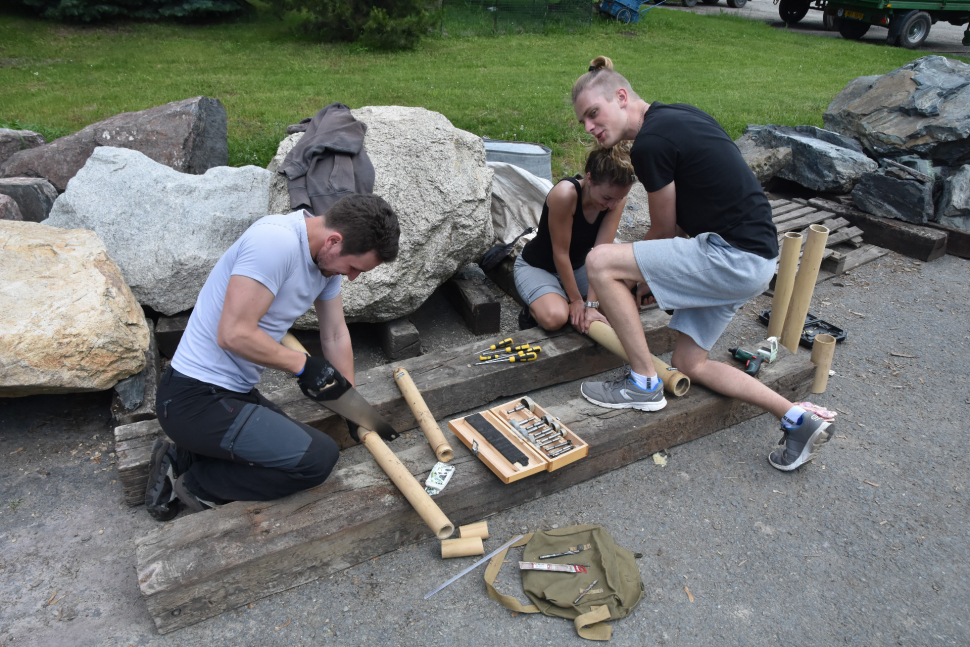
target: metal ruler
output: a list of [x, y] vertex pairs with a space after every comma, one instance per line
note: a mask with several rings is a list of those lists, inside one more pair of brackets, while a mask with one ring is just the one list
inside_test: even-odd
[[437, 587], [424, 596], [425, 601], [459, 579], [490, 559], [500, 552], [508, 548], [513, 544], [523, 538], [523, 535], [518, 535], [497, 549], [485, 556], [481, 559], [461, 572]]

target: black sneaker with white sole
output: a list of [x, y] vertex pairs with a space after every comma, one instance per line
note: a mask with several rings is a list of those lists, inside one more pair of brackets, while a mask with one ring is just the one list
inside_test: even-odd
[[645, 411], [656, 411], [666, 407], [666, 401], [662, 384], [658, 384], [654, 390], [650, 391], [640, 388], [632, 379], [631, 370], [628, 369], [623, 376], [615, 380], [603, 382], [584, 382], [581, 387], [581, 394], [589, 401], [599, 406], [616, 409], [629, 408]]
[[791, 471], [814, 459], [820, 446], [827, 442], [832, 435], [829, 430], [831, 423], [814, 414], [805, 413], [800, 425], [791, 429], [787, 429], [782, 425], [783, 436], [779, 443], [779, 448], [773, 451], [768, 458], [771, 465], [777, 469], [784, 471]]
[[146, 486], [145, 501], [146, 509], [153, 518], [159, 521], [169, 521], [179, 513], [179, 505], [174, 492], [174, 485], [177, 475], [174, 470], [177, 463], [177, 450], [171, 442], [165, 440], [157, 439], [153, 444], [150, 458], [148, 482]]
[[199, 512], [219, 506], [217, 504], [201, 499], [188, 488], [185, 483], [185, 474], [176, 479], [174, 486], [174, 491], [178, 499], [184, 507], [187, 514]]

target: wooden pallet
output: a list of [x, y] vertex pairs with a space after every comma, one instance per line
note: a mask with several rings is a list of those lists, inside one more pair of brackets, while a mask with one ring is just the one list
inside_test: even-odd
[[824, 209], [814, 202], [796, 201], [779, 199], [770, 201], [772, 209], [772, 217], [779, 234], [779, 248], [786, 232], [796, 232], [807, 237], [807, 230], [811, 225], [820, 224], [828, 228], [829, 233], [817, 281], [818, 284], [887, 254], [889, 250], [864, 242], [864, 230], [851, 224], [849, 220], [832, 210]]
[[[342, 570], [433, 535], [373, 460], [336, 470], [322, 486], [274, 501], [233, 503], [167, 523], [136, 541], [137, 578], [142, 595], [159, 632], [167, 633]], [[450, 483], [434, 500], [456, 525], [478, 521], [487, 515], [562, 490], [658, 452], [760, 415], [762, 409], [710, 392], [696, 384], [685, 397], [670, 399], [666, 408], [656, 413], [604, 409], [577, 398], [548, 409], [589, 444], [589, 456], [555, 471], [542, 473], [505, 485], [461, 443], [453, 439], [455, 473]], [[814, 370], [805, 351], [794, 356], [782, 347], [777, 361], [762, 368], [759, 380], [792, 401], [808, 394]], [[400, 460], [422, 482], [436, 460], [430, 448], [424, 442], [399, 453]], [[429, 589], [436, 583], [420, 581]]]
[[[521, 364], [500, 363], [483, 366], [473, 365], [476, 351], [482, 350], [482, 342], [444, 350], [357, 373], [357, 390], [399, 431], [414, 428], [417, 423], [392, 377], [392, 367], [404, 366], [410, 373], [434, 416], [439, 419], [478, 407], [498, 399], [593, 375], [622, 365], [623, 361], [585, 336], [568, 327], [560, 331], [550, 333], [538, 328], [516, 333], [515, 342], [541, 345], [542, 351], [538, 360]], [[151, 445], [156, 438], [165, 437], [157, 420], [149, 420], [115, 428], [115, 450], [118, 457], [119, 480], [122, 484], [125, 500], [130, 506], [143, 504]], [[294, 382], [291, 386], [263, 394], [282, 408], [288, 416], [331, 435], [342, 449], [354, 445], [341, 418], [303, 395]], [[677, 333], [668, 328], [669, 315], [654, 309], [641, 312], [641, 321], [651, 349], [657, 355], [672, 350]]]

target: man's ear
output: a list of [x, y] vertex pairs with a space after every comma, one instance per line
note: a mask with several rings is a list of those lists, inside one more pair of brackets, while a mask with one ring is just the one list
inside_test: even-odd
[[625, 88], [619, 88], [616, 90], [615, 97], [618, 105], [621, 109], [625, 107], [629, 101], [629, 97], [628, 93]]
[[335, 231], [329, 231], [324, 242], [324, 248], [328, 251], [332, 251], [335, 249], [339, 251], [342, 247], [342, 233]]

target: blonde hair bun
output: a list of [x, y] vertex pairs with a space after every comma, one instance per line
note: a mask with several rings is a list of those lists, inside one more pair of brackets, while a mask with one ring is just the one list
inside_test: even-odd
[[598, 56], [590, 62], [589, 71], [591, 72], [603, 69], [613, 70], [613, 65], [612, 61], [609, 57], [603, 56]]

